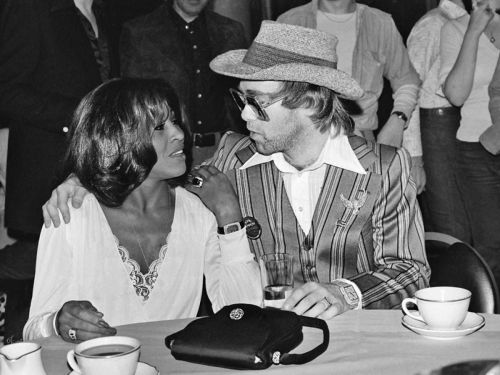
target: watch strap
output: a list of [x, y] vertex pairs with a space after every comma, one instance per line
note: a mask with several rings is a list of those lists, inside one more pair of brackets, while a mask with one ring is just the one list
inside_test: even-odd
[[406, 129], [407, 128], [409, 124], [408, 122], [408, 118], [406, 114], [404, 112], [400, 111], [394, 111], [390, 114], [393, 115], [394, 115], [398, 118], [404, 121], [405, 125], [404, 124], [404, 129]]
[[245, 227], [245, 222], [243, 219], [242, 221], [230, 223], [225, 225], [221, 227], [217, 227], [217, 233], [220, 235], [224, 235], [238, 231]]

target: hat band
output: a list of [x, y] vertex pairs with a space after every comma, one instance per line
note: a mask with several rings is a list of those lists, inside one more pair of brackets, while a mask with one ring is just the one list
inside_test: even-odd
[[308, 64], [322, 66], [337, 69], [337, 62], [303, 55], [255, 42], [254, 41], [248, 50], [243, 60], [244, 63], [263, 69], [269, 68], [278, 65], [292, 63]]

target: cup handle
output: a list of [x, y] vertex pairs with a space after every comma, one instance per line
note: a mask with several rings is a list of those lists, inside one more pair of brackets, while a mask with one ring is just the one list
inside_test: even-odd
[[402, 308], [405, 314], [413, 318], [414, 319], [421, 321], [425, 323], [424, 319], [419, 315], [416, 315], [409, 310], [408, 311], [407, 305], [408, 303], [412, 303], [418, 306], [415, 298], [405, 298], [402, 302]]
[[74, 350], [70, 350], [67, 354], [67, 361], [70, 366], [74, 372], [75, 372], [78, 374], [82, 374], [81, 370], [78, 365], [75, 359], [75, 355]]

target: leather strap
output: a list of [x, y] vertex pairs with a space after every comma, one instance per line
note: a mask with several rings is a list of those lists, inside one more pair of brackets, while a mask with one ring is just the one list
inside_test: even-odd
[[285, 365], [290, 364], [303, 364], [313, 360], [320, 355], [325, 352], [328, 347], [329, 343], [329, 330], [326, 322], [322, 319], [303, 316], [299, 316], [302, 326], [304, 326], [321, 329], [323, 332], [323, 342], [314, 348], [307, 352], [299, 354], [291, 354], [287, 353], [282, 355], [280, 359], [280, 363]]

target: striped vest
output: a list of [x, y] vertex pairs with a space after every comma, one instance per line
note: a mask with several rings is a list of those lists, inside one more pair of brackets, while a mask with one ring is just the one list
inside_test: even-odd
[[327, 282], [340, 278], [347, 278], [373, 269], [372, 210], [381, 188], [381, 176], [395, 156], [395, 149], [369, 142], [362, 138], [355, 136], [349, 138], [350, 144], [363, 167], [367, 170], [367, 174], [363, 175], [333, 166], [327, 166], [323, 187], [317, 202], [310, 232], [304, 233], [295, 217], [287, 195], [281, 174], [272, 161], [242, 170], [238, 169], [257, 151], [248, 138], [235, 134], [228, 135], [225, 156], [214, 159], [213, 164], [226, 173], [230, 179], [237, 193], [244, 216], [254, 217], [262, 228], [262, 235], [257, 239], [250, 241], [253, 252], [258, 256], [266, 253], [281, 252], [293, 254], [295, 260], [294, 269], [296, 286], [308, 281]]

